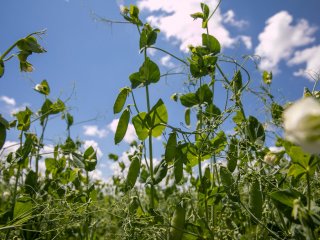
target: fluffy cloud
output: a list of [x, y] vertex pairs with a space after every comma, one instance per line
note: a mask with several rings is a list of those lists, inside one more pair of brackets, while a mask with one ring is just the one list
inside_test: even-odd
[[235, 14], [233, 10], [229, 10], [224, 14], [223, 15], [223, 22], [231, 25], [238, 28], [242, 28], [248, 26], [249, 23], [247, 21], [243, 20], [236, 20], [235, 18]]
[[160, 59], [161, 66], [162, 64], [164, 67], [171, 68], [175, 67], [175, 65], [171, 60], [172, 58], [168, 55], [165, 56]]
[[97, 142], [93, 140], [85, 140], [83, 145], [84, 149], [86, 149], [91, 146], [96, 152], [97, 153], [97, 157], [98, 159], [102, 157], [103, 155], [103, 154]]
[[[137, 138], [133, 124], [129, 123], [126, 134], [123, 140], [128, 143], [130, 143], [135, 140], [137, 139]], [[108, 126], [109, 129], [114, 133], [116, 132], [117, 124], [118, 126], [119, 119], [114, 119]]]
[[271, 17], [266, 21], [266, 25], [262, 33], [259, 34], [259, 44], [255, 50], [255, 54], [261, 56], [260, 68], [264, 70], [272, 71], [275, 73], [279, 70], [277, 64], [282, 60], [286, 60], [290, 58], [293, 54], [297, 47], [304, 46], [311, 43], [315, 41], [314, 35], [316, 28], [312, 26], [304, 19], [298, 20], [295, 26], [292, 23], [294, 18], [286, 11], [281, 11]]
[[16, 100], [13, 98], [6, 96], [1, 96], [0, 98], [0, 102], [3, 102], [4, 104], [4, 109], [6, 109], [7, 114], [9, 114], [11, 115], [18, 112], [19, 111], [24, 110], [26, 106], [29, 106], [28, 102], [21, 105], [17, 106]]
[[316, 78], [320, 76], [320, 63], [319, 59], [320, 53], [320, 45], [318, 45], [299, 51], [295, 52], [293, 58], [287, 63], [290, 65], [306, 64], [306, 68], [301, 68], [293, 74], [296, 76], [303, 76], [311, 79], [315, 76]]
[[84, 135], [89, 136], [97, 137], [101, 138], [105, 137], [108, 133], [106, 129], [99, 129], [98, 126], [94, 125], [84, 125], [83, 127], [84, 131]]
[[[201, 35], [203, 31], [200, 20], [193, 20], [190, 16], [190, 14], [201, 11], [200, 6], [200, 2], [197, 0], [184, 0], [182, 4], [180, 0], [164, 0], [160, 1], [154, 0], [138, 0], [138, 7], [142, 10], [146, 10], [152, 13], [147, 19], [151, 24], [161, 29], [168, 40], [176, 39], [180, 45], [180, 49], [185, 52], [188, 51], [188, 45], [192, 44], [195, 45], [201, 44]], [[230, 32], [225, 28], [223, 19], [224, 15], [221, 14], [220, 9], [218, 9], [209, 23], [209, 32], [217, 38], [224, 47], [231, 47], [236, 43], [239, 38], [231, 36]], [[227, 23], [236, 26], [244, 26], [244, 21], [240, 20], [236, 21], [234, 18], [235, 14], [232, 10], [226, 13], [228, 17]], [[212, 11], [218, 5], [218, 0], [214, 0], [206, 2]]]
[[14, 98], [12, 98], [5, 96], [1, 96], [0, 99], [2, 101], [6, 104], [11, 106], [15, 106], [16, 104], [16, 102]]

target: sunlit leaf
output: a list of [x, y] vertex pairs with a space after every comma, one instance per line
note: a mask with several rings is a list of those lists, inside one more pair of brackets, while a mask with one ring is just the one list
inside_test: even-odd
[[196, 94], [194, 93], [189, 93], [182, 95], [180, 98], [181, 104], [186, 107], [191, 107], [198, 104], [198, 100]]
[[139, 139], [143, 141], [144, 140], [148, 137], [149, 133], [149, 128], [148, 124], [146, 120], [146, 118], [150, 118], [150, 116], [145, 112], [141, 112], [132, 118], [132, 122], [134, 126], [136, 133]]
[[214, 36], [207, 34], [202, 34], [202, 45], [207, 47], [210, 51], [212, 54], [216, 54], [220, 53], [221, 49], [221, 46], [219, 42]]

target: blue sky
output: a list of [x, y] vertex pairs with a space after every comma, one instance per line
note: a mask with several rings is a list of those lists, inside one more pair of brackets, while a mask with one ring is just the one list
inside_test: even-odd
[[[0, 113], [9, 119], [11, 111], [27, 105], [36, 111], [41, 105], [43, 98], [33, 90], [34, 85], [46, 78], [51, 86], [51, 99], [59, 97], [63, 100], [70, 98], [67, 104], [75, 118], [75, 125], [72, 129], [72, 136], [86, 141], [86, 145], [93, 145], [101, 150], [101, 154], [98, 176], [108, 176], [117, 167], [107, 160], [108, 152], [114, 152], [120, 154], [128, 148], [127, 142], [114, 147], [113, 140], [113, 133], [117, 117], [113, 115], [112, 106], [120, 88], [129, 85], [128, 76], [137, 70], [142, 62], [138, 47], [138, 35], [135, 27], [125, 24], [113, 25], [97, 20], [96, 16], [117, 20], [122, 20], [118, 9], [123, 5], [138, 4], [142, 10], [142, 17], [161, 29], [157, 45], [183, 58], [187, 56], [186, 48], [187, 44], [199, 42], [199, 35], [202, 31], [198, 21], [193, 22], [189, 15], [199, 10], [200, 1], [192, 0], [140, 0], [136, 1], [74, 0], [31, 0], [27, 1], [5, 0], [2, 5], [0, 36], [0, 52], [4, 52], [12, 43], [32, 32], [47, 28], [47, 33], [40, 42], [46, 49], [48, 53], [30, 56], [30, 61], [36, 69], [30, 74], [20, 73], [18, 61], [14, 59], [6, 63], [6, 71], [4, 77], [0, 79]], [[301, 97], [304, 85], [311, 88], [313, 84], [307, 73], [320, 71], [320, 20], [318, 12], [320, 0], [296, 1], [282, 1], [272, 0], [265, 2], [248, 0], [236, 1], [223, 1], [217, 13], [210, 24], [210, 33], [218, 38], [222, 45], [224, 54], [240, 57], [245, 54], [259, 54], [261, 58], [260, 67], [274, 72], [273, 93], [281, 100], [294, 100]], [[183, 121], [183, 108], [168, 99], [173, 92], [183, 92], [182, 83], [187, 79], [183, 74], [165, 79], [151, 88], [153, 104], [161, 97], [167, 105], [169, 113], [169, 121], [175, 125]], [[46, 135], [47, 145], [61, 142], [66, 135], [61, 121], [54, 120]], [[163, 72], [180, 66], [178, 62], [162, 53], [152, 52], [152, 58], [160, 65]], [[252, 70], [252, 77], [255, 84], [260, 84], [260, 73], [249, 64], [248, 68]], [[140, 104], [144, 107], [144, 91], [138, 90], [136, 95]], [[17, 132], [9, 132], [8, 143], [16, 141]], [[126, 141], [134, 139], [134, 132], [131, 126]], [[260, 108], [252, 102], [247, 102], [253, 112]], [[156, 157], [160, 158], [161, 148], [157, 147]], [[218, 106], [221, 95], [217, 92], [216, 97]], [[156, 145], [161, 146], [161, 140], [154, 140]], [[210, 6], [215, 6], [217, 1], [212, 0]], [[226, 69], [232, 75], [232, 68]]]

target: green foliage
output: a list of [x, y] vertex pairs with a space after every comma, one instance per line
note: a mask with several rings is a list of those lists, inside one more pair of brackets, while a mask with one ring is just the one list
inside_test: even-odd
[[[114, 114], [121, 113], [114, 138], [115, 144], [121, 143], [126, 133], [131, 118], [139, 142], [133, 141], [126, 155], [131, 162], [111, 152], [108, 157], [120, 167], [120, 175], [112, 175], [111, 184], [92, 179], [99, 160], [93, 146], [83, 149], [81, 141], [72, 137], [73, 117], [68, 111], [64, 101], [50, 98], [50, 87], [48, 81], [44, 80], [33, 88], [44, 97], [41, 107], [37, 112], [27, 108], [14, 114], [14, 120], [10, 123], [0, 115], [0, 239], [172, 239], [176, 240], [219, 239], [318, 239], [320, 231], [319, 192], [319, 155], [305, 153], [302, 148], [278, 137], [282, 130], [282, 114], [285, 108], [277, 102], [270, 92], [272, 73], [263, 72], [262, 93], [251, 89], [249, 72], [245, 68], [246, 56], [243, 62], [227, 61], [220, 56], [221, 48], [219, 41], [209, 33], [208, 22], [212, 16], [208, 5], [200, 3], [200, 11], [190, 15], [195, 19], [202, 19], [201, 27], [207, 31], [201, 35], [202, 41], [200, 46], [190, 46], [190, 56], [185, 61], [169, 53], [184, 65], [190, 80], [187, 84], [188, 92], [172, 94], [172, 98], [176, 103], [180, 97], [181, 108], [186, 110], [181, 120], [175, 114], [174, 119], [184, 123], [189, 127], [173, 126], [164, 100], [160, 99], [152, 106], [153, 97], [150, 90], [167, 74], [161, 74], [158, 65], [148, 57], [147, 49], [156, 45], [158, 30], [140, 20], [138, 7], [133, 5], [122, 8], [122, 15], [127, 22], [135, 25], [139, 34], [139, 49], [143, 56], [143, 62], [138, 71], [129, 76], [131, 87], [121, 88], [113, 106]], [[22, 71], [32, 71], [32, 66], [27, 60], [32, 53], [46, 52], [38, 43], [34, 33], [18, 41], [0, 57], [0, 78], [4, 74], [5, 58], [17, 46], [19, 50], [17, 55]], [[50, 153], [43, 153], [48, 140], [46, 129], [53, 115], [60, 116], [66, 125], [66, 137], [61, 136]], [[242, 100], [252, 93], [268, 107], [272, 116], [247, 116]], [[2, 150], [8, 131], [19, 130], [17, 149], [10, 153]], [[161, 137], [163, 144], [160, 163], [155, 164], [153, 138]], [[220, 106], [214, 98], [218, 83], [226, 90], [224, 106]], [[145, 89], [145, 101], [136, 101], [135, 95], [138, 87]], [[266, 141], [267, 132], [263, 127], [273, 123], [277, 128]], [[233, 74], [224, 73], [224, 67], [220, 66], [221, 61], [234, 67]], [[305, 96], [318, 96], [319, 91], [304, 89]], [[282, 149], [274, 153], [268, 147], [274, 143]], [[126, 104], [130, 96], [133, 104]], [[191, 126], [191, 119], [197, 122]], [[262, 119], [272, 119], [271, 123]], [[233, 124], [233, 132], [228, 128]], [[169, 54], [160, 48], [154, 48]]]

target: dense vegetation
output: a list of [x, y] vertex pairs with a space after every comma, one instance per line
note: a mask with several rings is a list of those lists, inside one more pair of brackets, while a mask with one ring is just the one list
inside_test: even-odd
[[[116, 145], [125, 137], [130, 118], [140, 142], [131, 143], [130, 166], [126, 167], [115, 154], [108, 155], [121, 166], [126, 178], [114, 176], [112, 185], [90, 179], [89, 173], [95, 170], [98, 156], [92, 146], [82, 151], [82, 142], [73, 138], [70, 129], [73, 124], [73, 117], [61, 99], [50, 99], [50, 86], [46, 80], [35, 86], [35, 90], [44, 97], [42, 107], [36, 111], [27, 108], [14, 114], [14, 120], [9, 122], [0, 115], [0, 239], [167, 239], [174, 240], [185, 239], [318, 239], [320, 222], [319, 207], [319, 122], [319, 91], [305, 89], [305, 99], [313, 104], [313, 112], [303, 112], [300, 120], [291, 116], [304, 108], [304, 101], [290, 107], [278, 104], [270, 91], [273, 73], [263, 72], [260, 89], [252, 89], [250, 74], [244, 66], [250, 57], [245, 57], [242, 62], [222, 55], [219, 41], [209, 33], [208, 23], [215, 12], [202, 3], [198, 12], [191, 15], [194, 19], [202, 19], [202, 46], [189, 46], [190, 54], [187, 59], [182, 59], [155, 46], [159, 30], [140, 20], [138, 7], [132, 5], [122, 10], [123, 19], [137, 28], [140, 37], [139, 48], [144, 57], [140, 68], [129, 76], [131, 86], [122, 88], [114, 104], [114, 113], [120, 116], [114, 139]], [[168, 112], [163, 100], [159, 99], [152, 104], [148, 90], [162, 78], [158, 65], [146, 54], [149, 47], [171, 55], [186, 66], [190, 92], [174, 93], [171, 98], [185, 108], [185, 128], [168, 124]], [[5, 74], [5, 63], [13, 57], [18, 57], [21, 71], [32, 72], [32, 65], [27, 61], [30, 54], [46, 52], [39, 44], [36, 38], [44, 32], [37, 32], [15, 42], [0, 58], [0, 78]], [[67, 138], [56, 146], [50, 156], [43, 154], [45, 131], [53, 115], [59, 115], [66, 124]], [[265, 113], [268, 123], [255, 116], [248, 115], [242, 99], [252, 93], [271, 110]], [[7, 132], [14, 129], [20, 131], [17, 149], [13, 152], [3, 148]], [[155, 165], [153, 161], [153, 138], [163, 136], [165, 140], [161, 162]], [[220, 109], [216, 106], [215, 91], [218, 84], [225, 90], [225, 106]], [[272, 138], [278, 148], [268, 148], [266, 141], [266, 122], [273, 127]], [[135, 100], [136, 88], [145, 88], [145, 106], [138, 106]], [[233, 133], [225, 132], [224, 123], [230, 119], [233, 123]], [[226, 74], [223, 69], [226, 64], [232, 65], [235, 72]], [[45, 172], [40, 172], [39, 162], [45, 162]], [[31, 126], [40, 125], [40, 133], [36, 134]], [[279, 134], [283, 131], [283, 125], [288, 139], [281, 138]]]

